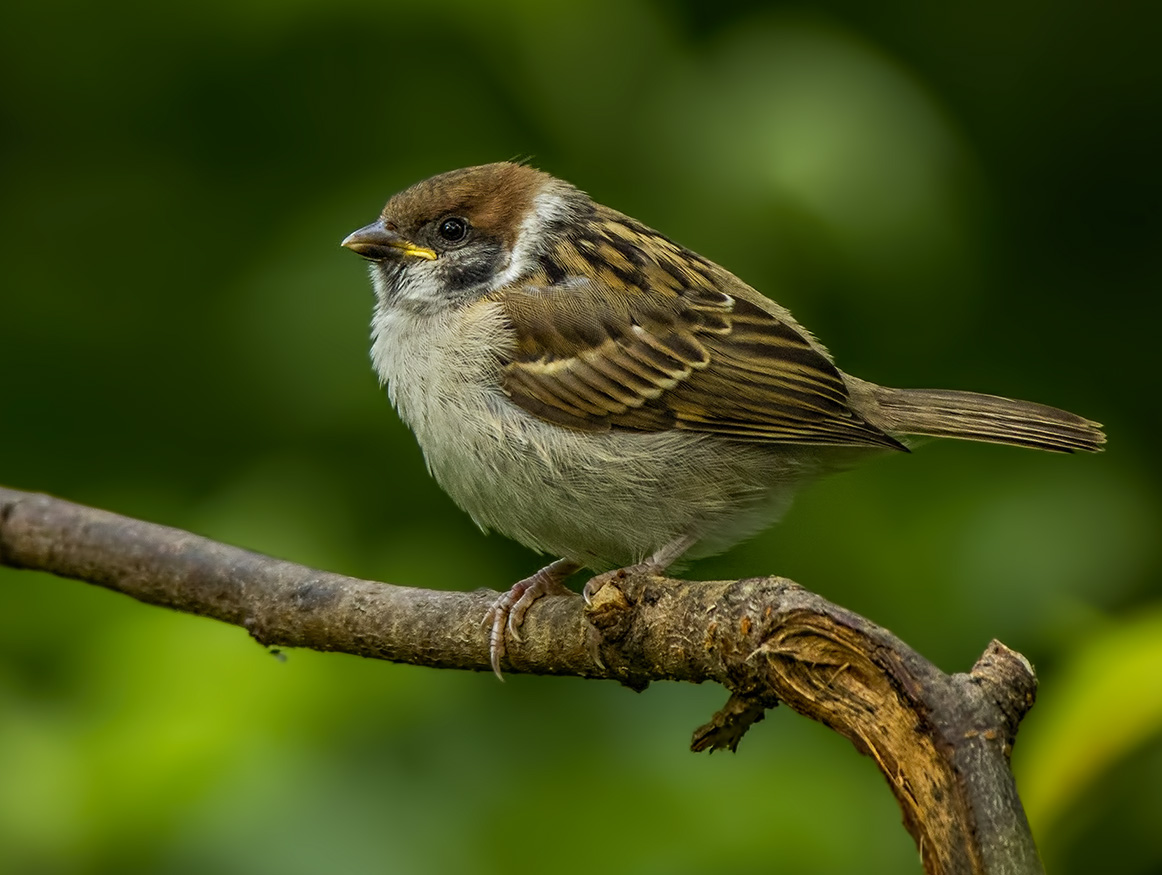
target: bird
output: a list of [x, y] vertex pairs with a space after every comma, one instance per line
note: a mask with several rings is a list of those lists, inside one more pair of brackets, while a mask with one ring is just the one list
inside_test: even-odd
[[771, 525], [785, 512], [796, 489], [874, 456], [907, 451], [914, 438], [948, 437], [1064, 452], [1101, 450], [1106, 438], [1099, 423], [1051, 406], [960, 390], [886, 388], [839, 370], [828, 350], [783, 307], [727, 270], [623, 213], [596, 202], [580, 188], [525, 163], [499, 162], [444, 172], [392, 195], [376, 220], [346, 236], [341, 245], [367, 260], [374, 293], [371, 359], [393, 405], [414, 434], [433, 478], [476, 523], [555, 559], [499, 596], [486, 614], [491, 666], [497, 677], [530, 607], [543, 596], [572, 594], [564, 580], [584, 567], [596, 572], [582, 590], [587, 601], [617, 576], [638, 572], [659, 575], [676, 562], [720, 553]]

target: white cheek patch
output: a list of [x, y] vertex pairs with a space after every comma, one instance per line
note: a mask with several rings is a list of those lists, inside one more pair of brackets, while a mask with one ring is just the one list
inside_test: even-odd
[[539, 259], [546, 247], [546, 234], [555, 227], [575, 220], [575, 212], [566, 195], [571, 189], [562, 190], [563, 186], [557, 180], [552, 180], [534, 197], [532, 209], [521, 225], [507, 266], [491, 285], [492, 291], [513, 283], [537, 269]]
[[388, 271], [374, 264], [371, 270], [372, 282], [380, 305], [385, 308], [401, 305], [408, 309], [430, 310], [439, 308], [439, 303], [443, 297], [433, 261], [422, 261], [417, 259]]

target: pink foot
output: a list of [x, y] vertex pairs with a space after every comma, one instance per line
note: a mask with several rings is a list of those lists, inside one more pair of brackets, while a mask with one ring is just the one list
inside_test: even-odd
[[590, 604], [594, 596], [607, 584], [637, 574], [660, 574], [664, 569], [650, 560], [599, 574], [590, 579], [584, 586], [582, 594], [586, 604]]
[[582, 593], [586, 604], [590, 604], [594, 595], [608, 583], [636, 574], [660, 575], [697, 541], [697, 535], [687, 534], [679, 537], [659, 549], [646, 560], [632, 565], [599, 574], [587, 582]]
[[573, 595], [572, 591], [565, 586], [563, 581], [580, 568], [580, 564], [561, 558], [515, 584], [496, 600], [483, 619], [483, 624], [491, 626], [490, 637], [490, 658], [494, 673], [503, 681], [500, 663], [506, 653], [505, 628], [517, 643], [521, 641], [518, 629], [523, 623], [527, 613], [536, 600], [546, 595]]

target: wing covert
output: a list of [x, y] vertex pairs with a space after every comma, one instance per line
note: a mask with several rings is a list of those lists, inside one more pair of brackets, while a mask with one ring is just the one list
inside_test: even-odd
[[742, 440], [797, 444], [861, 445], [903, 448], [901, 444], [854, 412], [841, 371], [798, 327], [743, 296], [728, 294], [719, 287], [741, 281], [660, 236], [650, 243], [653, 251], [662, 240], [661, 256], [646, 262], [639, 248], [618, 247], [623, 257], [616, 276], [609, 276], [609, 260], [601, 262], [610, 286], [616, 281], [617, 295], [602, 283], [585, 278], [597, 275], [585, 259], [585, 246], [559, 250], [543, 285], [536, 283], [498, 294], [518, 338], [514, 354], [503, 363], [503, 389], [516, 404], [547, 421], [586, 431], [680, 429], [715, 433]]

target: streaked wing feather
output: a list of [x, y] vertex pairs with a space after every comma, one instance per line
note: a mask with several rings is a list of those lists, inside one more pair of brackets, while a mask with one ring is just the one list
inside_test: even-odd
[[[518, 337], [516, 351], [503, 365], [503, 388], [513, 401], [538, 417], [571, 428], [593, 431], [616, 429], [651, 431], [671, 429], [711, 432], [743, 440], [801, 444], [903, 446], [854, 412], [843, 376], [826, 355], [797, 328], [746, 298], [724, 293], [712, 282], [709, 262], [697, 274], [676, 261], [659, 270], [652, 264], [635, 274], [637, 285], [627, 280], [629, 294], [614, 299], [595, 283], [570, 275], [562, 282], [511, 289], [499, 295]], [[631, 305], [642, 301], [648, 283], [650, 310], [631, 313]]]

